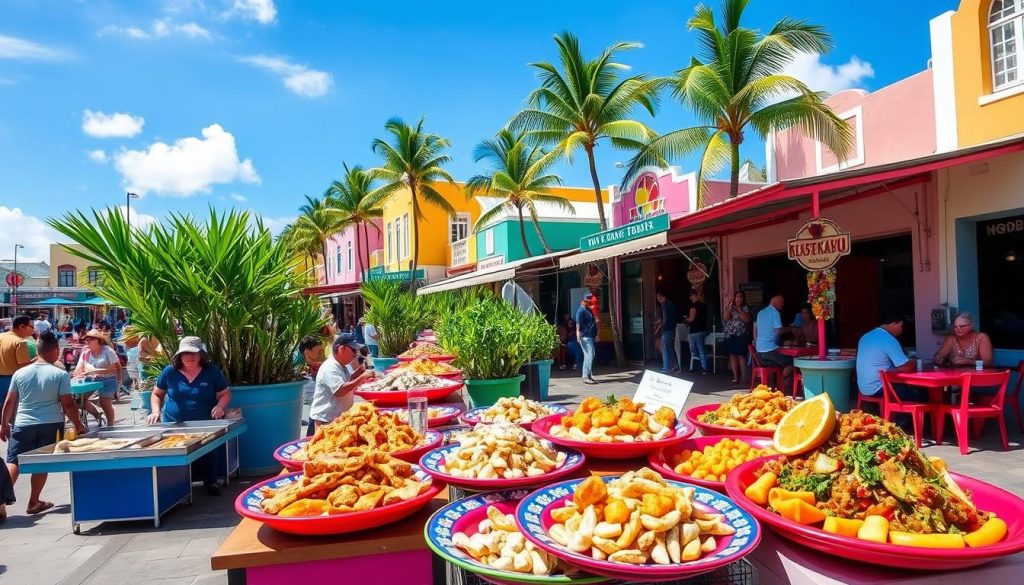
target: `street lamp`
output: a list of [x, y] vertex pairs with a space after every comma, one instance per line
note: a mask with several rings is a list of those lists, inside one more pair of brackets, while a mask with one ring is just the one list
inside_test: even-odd
[[140, 197], [137, 193], [127, 192], [126, 195], [126, 218], [130, 228], [130, 201], [133, 199], [139, 199]]
[[18, 263], [17, 260], [18, 249], [22, 249], [25, 247], [20, 244], [15, 244], [14, 249], [14, 262], [13, 285], [13, 300], [12, 304], [14, 311], [14, 315], [17, 316], [18, 287], [19, 283]]

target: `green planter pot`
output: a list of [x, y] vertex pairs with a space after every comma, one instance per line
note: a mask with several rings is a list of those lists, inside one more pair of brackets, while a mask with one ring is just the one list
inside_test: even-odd
[[525, 377], [525, 382], [522, 392], [524, 397], [537, 401], [546, 401], [548, 397], [551, 370], [554, 360], [540, 360], [529, 362], [520, 370]]
[[465, 380], [466, 389], [470, 397], [470, 407], [475, 408], [483, 406], [492, 406], [500, 397], [515, 397], [520, 395], [520, 388], [525, 375], [509, 378], [482, 380]]
[[240, 408], [250, 430], [239, 436], [240, 476], [261, 476], [280, 472], [281, 466], [273, 457], [274, 450], [284, 443], [301, 437], [302, 397], [305, 380], [270, 385], [231, 386], [232, 397], [229, 406]]
[[373, 358], [374, 368], [377, 371], [383, 371], [399, 362], [398, 358], [388, 357], [377, 357]]

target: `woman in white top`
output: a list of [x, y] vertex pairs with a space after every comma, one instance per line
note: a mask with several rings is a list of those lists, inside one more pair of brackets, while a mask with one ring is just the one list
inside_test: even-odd
[[[122, 374], [122, 368], [117, 354], [111, 347], [110, 340], [106, 333], [93, 329], [85, 334], [86, 348], [82, 351], [73, 375], [74, 379], [91, 379], [104, 384], [98, 392], [100, 397], [100, 405], [104, 412], [108, 427], [113, 425], [115, 415], [113, 405], [113, 400], [120, 382]], [[86, 410], [99, 420], [101, 415], [89, 401], [92, 392], [83, 394], [82, 399]]]

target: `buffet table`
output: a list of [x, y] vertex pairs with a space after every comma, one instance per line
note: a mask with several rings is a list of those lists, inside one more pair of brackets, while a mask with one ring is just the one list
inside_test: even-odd
[[[101, 522], [151, 519], [156, 527], [160, 527], [160, 517], [176, 505], [191, 500], [191, 463], [205, 455], [219, 449], [224, 454], [222, 471], [229, 477], [238, 467], [238, 436], [247, 430], [245, 419], [234, 419], [132, 427], [109, 427], [84, 435], [80, 438], [107, 438], [130, 439], [135, 443], [119, 449], [87, 452], [55, 453], [52, 445], [19, 456], [21, 472], [25, 474], [66, 472], [70, 473], [72, 531], [79, 534], [81, 522]], [[149, 448], [166, 434], [211, 433], [208, 437], [190, 442], [179, 447]]]

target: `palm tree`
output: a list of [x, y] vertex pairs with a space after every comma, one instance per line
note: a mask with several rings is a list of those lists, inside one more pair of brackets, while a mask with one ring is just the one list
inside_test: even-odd
[[833, 151], [840, 160], [846, 157], [854, 141], [853, 130], [822, 101], [828, 94], [813, 91], [799, 80], [783, 73], [784, 67], [800, 53], [824, 53], [832, 48], [832, 39], [822, 26], [787, 18], [778, 21], [766, 35], [739, 25], [749, 0], [724, 0], [722, 8], [723, 23], [719, 26], [710, 7], [698, 4], [695, 15], [687, 22], [687, 29], [697, 32], [700, 49], [700, 57], [693, 57], [689, 66], [678, 71], [669, 81], [674, 96], [694, 112], [702, 124], [659, 136], [631, 160], [625, 182], [647, 165], [666, 165], [667, 161], [702, 150], [699, 171], [702, 198], [705, 191], [704, 179], [731, 163], [730, 197], [737, 197], [741, 147], [748, 127], [764, 140], [769, 134], [795, 126]]
[[554, 161], [554, 157], [544, 152], [540, 147], [529, 144], [524, 133], [503, 129], [494, 138], [480, 142], [474, 150], [474, 162], [491, 161], [490, 174], [473, 176], [466, 184], [466, 196], [490, 195], [502, 198], [502, 203], [482, 214], [474, 227], [474, 234], [502, 214], [507, 209], [515, 209], [518, 213], [520, 233], [526, 256], [532, 256], [525, 231], [524, 210], [528, 213], [546, 254], [552, 252], [543, 234], [537, 211], [536, 202], [550, 203], [571, 215], [575, 215], [575, 209], [568, 199], [550, 193], [550, 188], [562, 184], [560, 177], [546, 172]]
[[[535, 139], [555, 145], [555, 150], [569, 158], [581, 148], [586, 152], [599, 213], [601, 231], [608, 230], [594, 152], [599, 142], [605, 139], [616, 149], [639, 150], [656, 135], [648, 126], [631, 118], [638, 106], [653, 115], [657, 104], [657, 92], [663, 81], [642, 75], [621, 78], [620, 71], [628, 69], [626, 65], [612, 61], [617, 53], [641, 47], [641, 44], [620, 42], [605, 49], [596, 59], [587, 60], [582, 54], [578, 39], [571, 33], [565, 32], [554, 37], [560, 56], [561, 68], [547, 61], [532, 64], [538, 71], [541, 86], [528, 96], [528, 107], [514, 116], [510, 123], [512, 129], [528, 130]], [[609, 301], [611, 323], [617, 363], [625, 365], [625, 357], [619, 332], [616, 304]], [[607, 260], [607, 274], [611, 274], [611, 261]]]
[[356, 231], [356, 238], [365, 257], [358, 254], [359, 258], [361, 280], [366, 281], [369, 265], [368, 232], [370, 228], [381, 231], [375, 220], [383, 217], [383, 210], [380, 204], [380, 197], [374, 193], [373, 177], [359, 165], [349, 168], [347, 164], [343, 164], [343, 178], [333, 181], [326, 191], [324, 196], [329, 206], [338, 216], [337, 221], [346, 227], [354, 227]]
[[423, 132], [423, 118], [413, 127], [398, 118], [390, 118], [384, 127], [390, 135], [391, 142], [376, 138], [371, 145], [373, 152], [382, 158], [382, 165], [367, 171], [372, 178], [381, 180], [385, 183], [375, 190], [374, 196], [383, 201], [407, 188], [410, 192], [412, 207], [412, 227], [414, 234], [414, 249], [411, 265], [409, 286], [411, 291], [415, 286], [415, 275], [418, 264], [420, 233], [418, 228], [422, 205], [428, 205], [441, 209], [450, 217], [455, 217], [455, 208], [434, 188], [433, 184], [442, 181], [454, 184], [454, 180], [444, 168], [452, 160], [444, 152], [450, 145], [449, 141], [436, 134]]
[[331, 237], [346, 227], [341, 215], [334, 210], [326, 199], [319, 199], [305, 196], [306, 204], [300, 207], [300, 214], [287, 230], [290, 248], [297, 253], [302, 253], [312, 256], [314, 260], [317, 253], [322, 254], [324, 265], [324, 284], [327, 284], [327, 260], [326, 241]]

